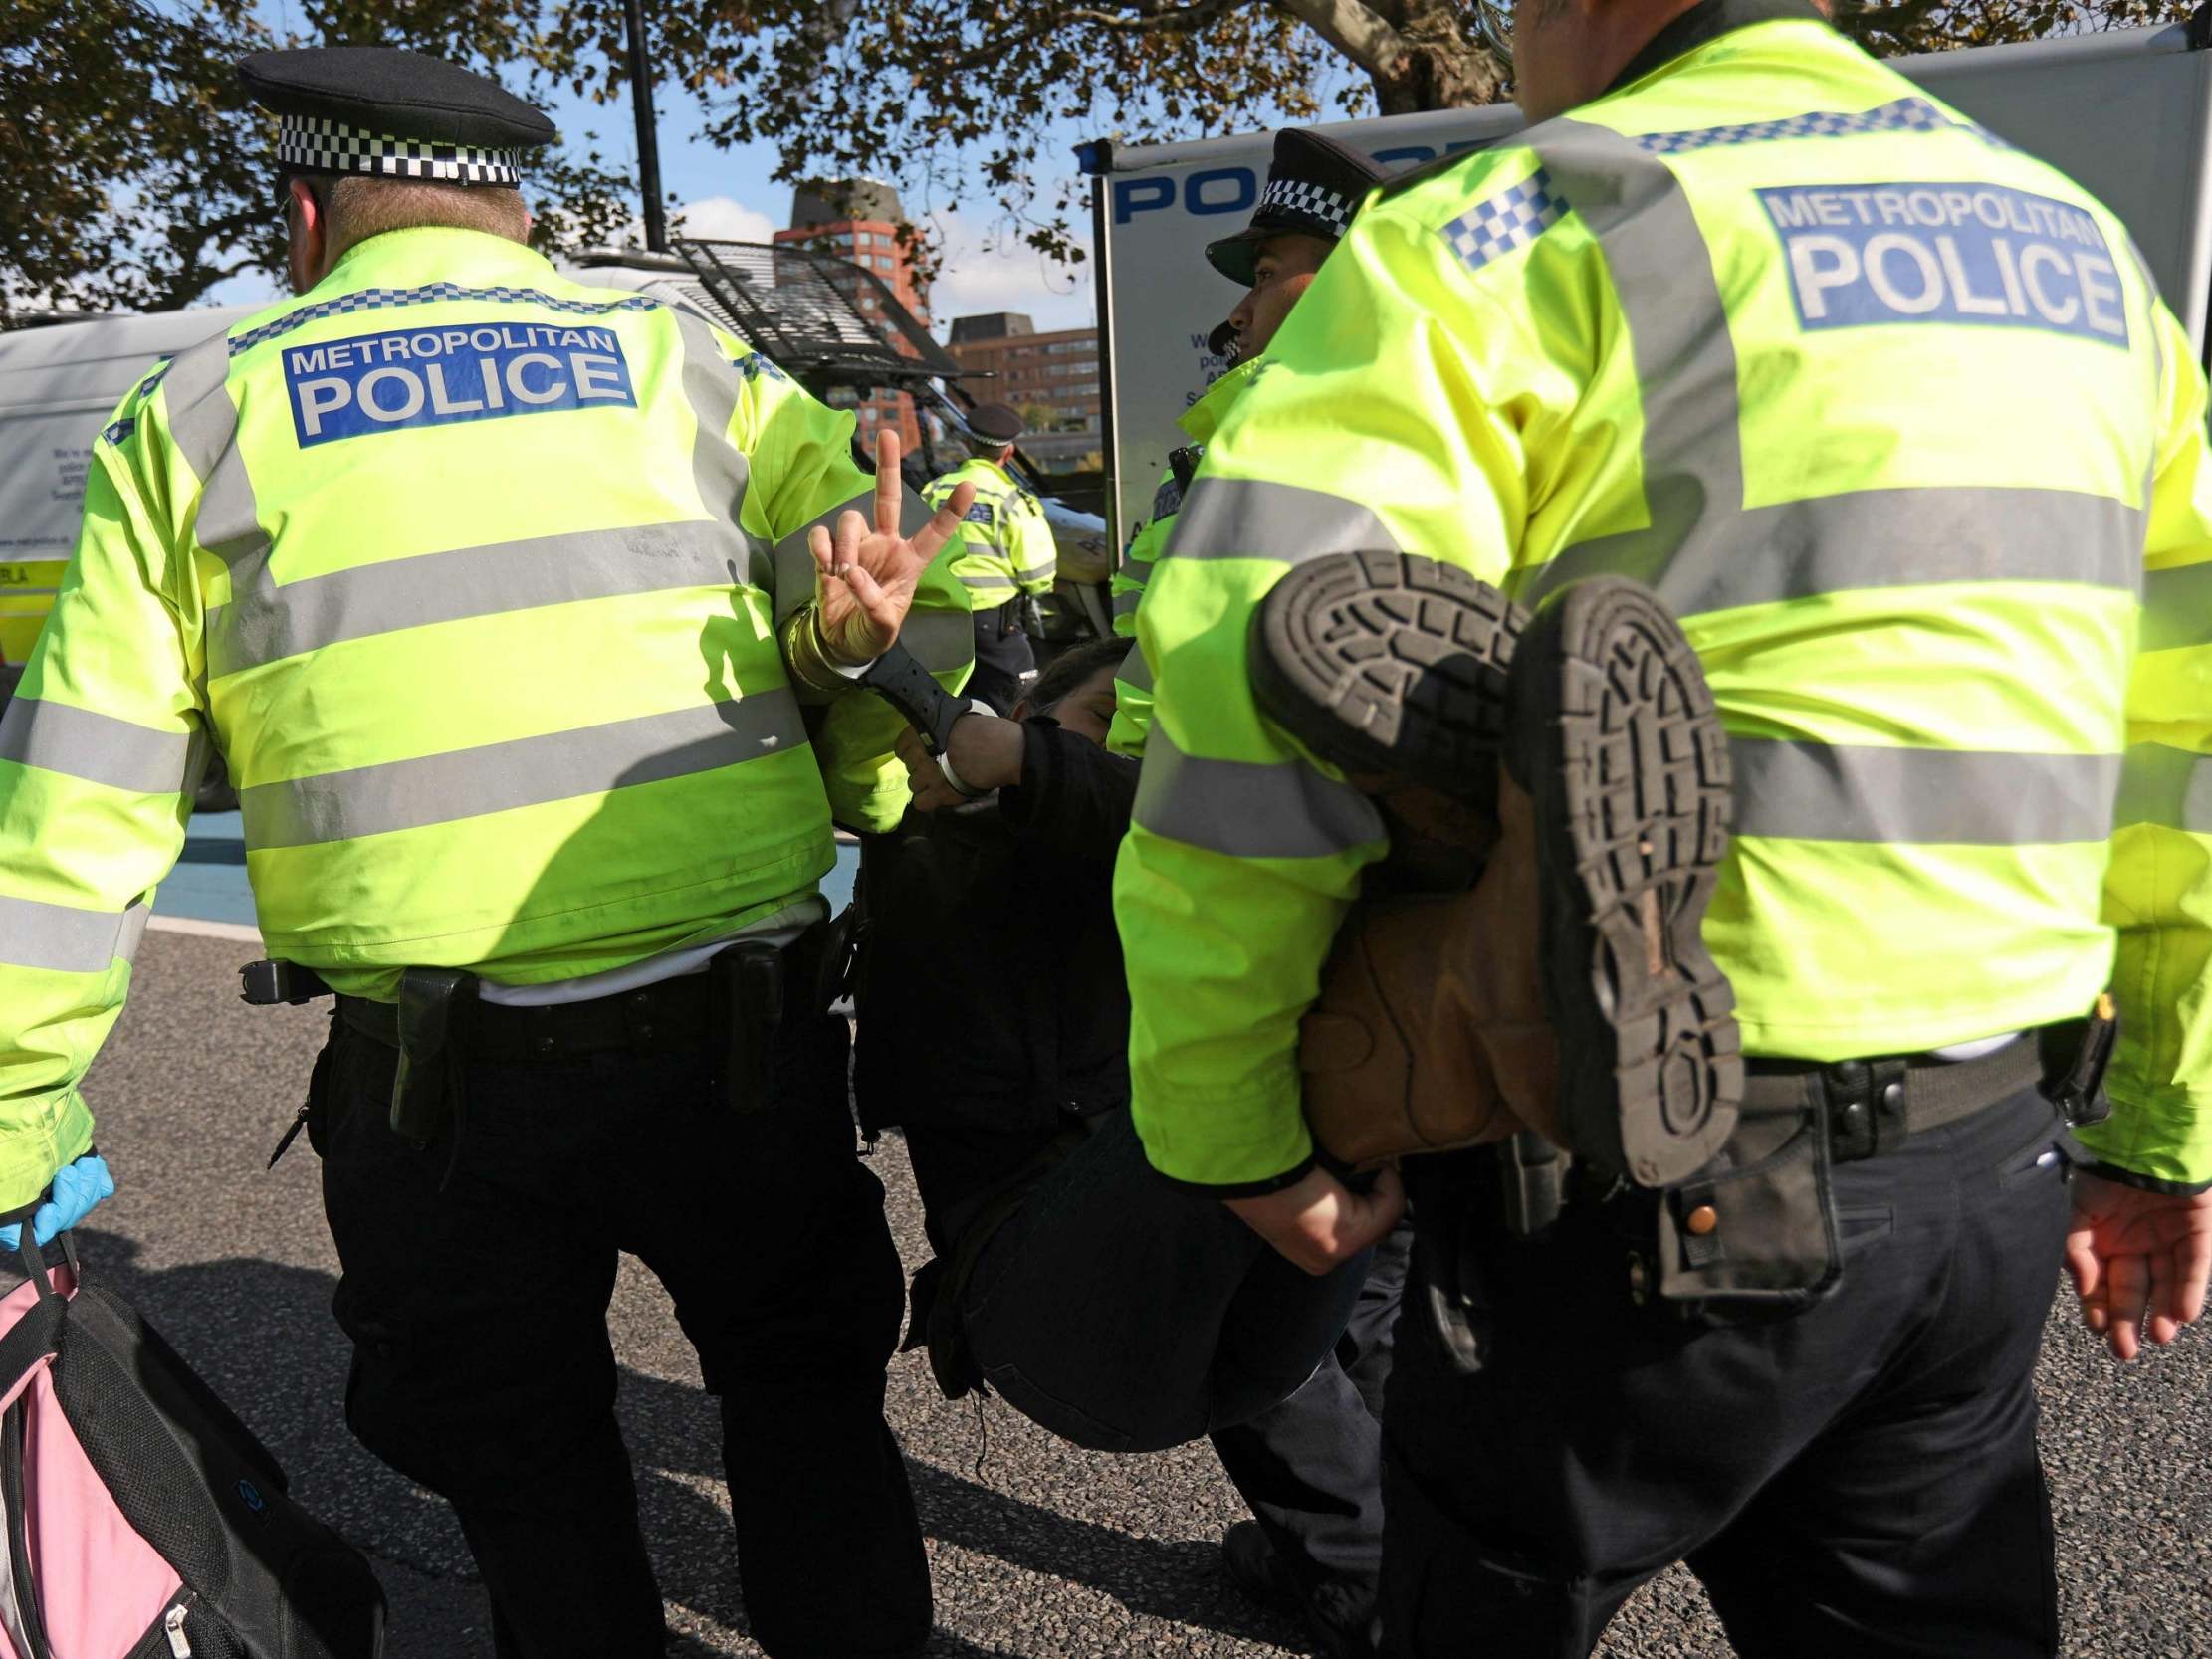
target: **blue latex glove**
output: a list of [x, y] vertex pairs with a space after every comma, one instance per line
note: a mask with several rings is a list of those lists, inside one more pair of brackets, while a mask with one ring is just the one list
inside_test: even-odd
[[[56, 1172], [48, 1199], [32, 1215], [34, 1241], [42, 1246], [83, 1220], [102, 1200], [115, 1193], [115, 1183], [103, 1157], [89, 1153]], [[12, 1253], [19, 1249], [19, 1223], [0, 1227], [0, 1245]]]

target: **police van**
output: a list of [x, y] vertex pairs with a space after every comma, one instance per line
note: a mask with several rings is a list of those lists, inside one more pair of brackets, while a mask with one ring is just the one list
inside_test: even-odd
[[[1891, 62], [1951, 106], [2078, 180], [2123, 218], [2165, 297], [2203, 354], [2212, 258], [2212, 4], [2186, 23], [1937, 54]], [[1802, 317], [1809, 328], [1922, 314], [2061, 329], [2100, 338], [2123, 334], [2115, 258], [2092, 218], [2022, 190], [1930, 187], [1791, 188], [1761, 193], [1790, 260]], [[1174, 421], [1228, 364], [1208, 339], [1240, 296], [1204, 264], [1204, 245], [1240, 227], [1256, 205], [1272, 149], [1271, 133], [1131, 148], [1095, 141], [1077, 152], [1091, 177], [1106, 411], [1107, 512], [1117, 547], [1141, 524], [1170, 453], [1187, 441]], [[1379, 118], [1318, 128], [1395, 171], [1507, 139], [1524, 124], [1509, 105]]]
[[[78, 534], [93, 444], [108, 415], [158, 359], [170, 357], [263, 308], [249, 304], [62, 322], [0, 333], [0, 709], [12, 694], [53, 599]], [[237, 797], [217, 757], [203, 777], [194, 805], [201, 812], [234, 810]]]
[[65, 321], [0, 334], [0, 705], [11, 694], [47, 612], [78, 532], [93, 442], [107, 416], [158, 358], [173, 355], [259, 309], [251, 306]]

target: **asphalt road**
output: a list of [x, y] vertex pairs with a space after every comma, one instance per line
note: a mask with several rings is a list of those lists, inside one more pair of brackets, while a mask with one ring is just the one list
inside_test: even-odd
[[[378, 1465], [350, 1442], [339, 1412], [346, 1348], [328, 1312], [336, 1267], [322, 1221], [315, 1158], [303, 1141], [273, 1174], [261, 1168], [301, 1098], [326, 1017], [313, 1009], [250, 1010], [235, 999], [235, 970], [250, 944], [154, 932], [142, 943], [131, 1002], [87, 1085], [122, 1188], [80, 1233], [89, 1269], [132, 1299], [261, 1434], [292, 1473], [295, 1493], [371, 1555], [392, 1598], [392, 1659], [477, 1659], [491, 1651], [482, 1604], [459, 1534], [441, 1504]], [[1278, 1655], [1308, 1652], [1292, 1622], [1247, 1603], [1218, 1573], [1217, 1540], [1241, 1511], [1206, 1448], [1125, 1460], [1067, 1449], [995, 1403], [983, 1413], [938, 1398], [919, 1355], [904, 1356], [892, 1369], [892, 1418], [911, 1459], [934, 1565], [940, 1625], [934, 1656]], [[2041, 1373], [2071, 1656], [2212, 1655], [2212, 1424], [2207, 1415], [2212, 1349], [2199, 1334], [2129, 1369], [2110, 1364], [2067, 1319], [2054, 1320]], [[623, 1374], [621, 1413], [638, 1471], [645, 1520], [681, 1657], [755, 1654], [735, 1587], [714, 1410], [658, 1286], [626, 1263], [611, 1315]], [[1676, 1571], [1631, 1602], [1603, 1650], [1619, 1659], [1693, 1659], [1730, 1653], [1693, 1583]], [[919, 1213], [898, 1146], [888, 1141], [877, 1159], [910, 1266], [919, 1247]]]

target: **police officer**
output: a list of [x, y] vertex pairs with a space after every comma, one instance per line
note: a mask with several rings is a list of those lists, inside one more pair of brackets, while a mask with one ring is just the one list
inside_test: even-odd
[[[1402, 1227], [1380, 1245], [1346, 1333], [1299, 1391], [1264, 1413], [1211, 1436], [1226, 1470], [1256, 1517], [1233, 1525], [1223, 1538], [1223, 1559], [1230, 1576], [1249, 1593], [1299, 1610], [1329, 1653], [1350, 1655], [1374, 1652], [1383, 1520], [1380, 1413], [1410, 1244], [1410, 1230]], [[1114, 581], [1114, 627], [1133, 634], [1139, 602], [1208, 439], [1265, 366], [1268, 347], [1385, 172], [1369, 158], [1309, 129], [1278, 131], [1267, 177], [1249, 225], [1205, 249], [1212, 268], [1244, 290], [1217, 340], [1233, 362], [1177, 421], [1192, 443], [1176, 452], [1156, 491], [1152, 518], [1129, 542]], [[1141, 756], [1151, 720], [1150, 677], [1139, 650], [1131, 652], [1116, 680], [1117, 703], [1108, 747]]]
[[[1276, 132], [1269, 170], [1251, 220], [1244, 229], [1207, 245], [1206, 258], [1214, 270], [1245, 291], [1226, 320], [1209, 335], [1209, 347], [1230, 363], [1178, 418], [1177, 425], [1192, 441], [1173, 453], [1155, 492], [1151, 517], [1127, 542], [1111, 584], [1114, 631], [1133, 638], [1137, 606], [1206, 443], [1230, 408], [1263, 367], [1269, 343], [1341, 238], [1365, 195], [1386, 175], [1370, 158], [1308, 129], [1290, 128]], [[1151, 682], [1140, 648], [1131, 652], [1117, 681], [1117, 711], [1108, 745], [1112, 751], [1140, 755], [1151, 709]]]
[[774, 1655], [916, 1653], [932, 1624], [928, 1573], [905, 1471], [880, 1407], [903, 1292], [877, 1182], [855, 1162], [841, 1022], [827, 1017], [818, 880], [832, 866], [831, 816], [896, 821], [895, 714], [847, 687], [892, 640], [965, 660], [965, 604], [933, 555], [969, 505], [962, 489], [935, 518], [898, 494], [895, 439], [879, 449], [879, 485], [852, 464], [850, 415], [828, 411], [738, 340], [652, 299], [570, 282], [527, 246], [521, 158], [556, 135], [542, 113], [452, 64], [391, 50], [257, 53], [240, 67], [248, 92], [277, 115], [293, 285], [300, 295], [156, 367], [98, 438], [72, 569], [0, 734], [0, 1203], [22, 1204], [89, 1147], [94, 1121], [77, 1085], [121, 1005], [148, 896], [177, 855], [197, 758], [212, 744], [238, 777], [261, 933], [285, 967], [278, 994], [338, 993], [306, 1113], [343, 1272], [334, 1311], [355, 1345], [346, 1416], [364, 1445], [454, 1505], [489, 1592], [500, 1655], [658, 1655], [664, 1621], [613, 1409], [616, 1373], [603, 1318], [621, 1249], [658, 1273], [721, 1400], [741, 1573], [754, 1634]]
[[976, 498], [963, 518], [953, 571], [965, 588], [974, 617], [975, 672], [967, 690], [1006, 716], [1022, 698], [1038, 672], [1024, 616], [1034, 616], [1037, 596], [1049, 592], [1056, 578], [1056, 544], [1040, 504], [1007, 470], [1023, 427], [1019, 414], [1004, 404], [988, 404], [968, 412], [968, 459], [960, 468], [932, 482], [923, 494], [932, 506], [942, 507], [958, 487], [971, 487]]
[[[2210, 558], [2204, 376], [2115, 219], [2067, 178], [1993, 137], [1833, 34], [1802, 0], [1523, 0], [1514, 24], [1524, 135], [1395, 182], [1370, 204], [1212, 446], [1138, 617], [1159, 701], [1116, 898], [1132, 985], [1134, 1109], [1156, 1168], [1220, 1194], [1282, 1250], [1319, 1271], [1391, 1224], [1395, 1183], [1361, 1196], [1313, 1164], [1291, 1044], [1350, 895], [1385, 845], [1374, 804], [1338, 778], [1358, 758], [1469, 795], [1508, 716], [1510, 770], [1530, 793], [1485, 876], [1526, 869], [1522, 929], [1448, 942], [1510, 958], [1539, 931], [1557, 1076], [1535, 1109], [1578, 1159], [1559, 1219], [1519, 1237], [1478, 1151], [1430, 1168], [1386, 1424], [1390, 1651], [1581, 1655], [1638, 1583], [1686, 1556], [1746, 1655], [2054, 1654], [2058, 1646], [2050, 1517], [2037, 1458], [2032, 1373], [2068, 1214], [2069, 1113], [2093, 1117], [2105, 985], [2120, 1003], [2108, 1122], [2081, 1131], [2095, 1166], [2074, 1178], [2074, 1258], [2089, 1320], [2125, 1351], [2199, 1314], [2212, 1238], [2209, 1008], [2196, 992], [2212, 890], [2201, 790], [2211, 649], [2185, 575]], [[1414, 666], [1362, 681], [1333, 739], [1320, 687], [1356, 666], [1322, 634], [1251, 628], [1279, 586], [1322, 616], [1326, 583], [1368, 624], [1367, 659]], [[1544, 603], [1529, 633], [1483, 582]]]

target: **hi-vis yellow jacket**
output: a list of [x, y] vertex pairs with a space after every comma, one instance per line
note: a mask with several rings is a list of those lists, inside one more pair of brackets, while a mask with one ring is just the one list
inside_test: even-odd
[[[774, 627], [816, 591], [806, 529], [873, 496], [851, 453], [852, 415], [829, 411], [737, 341], [647, 297], [579, 286], [526, 248], [472, 231], [412, 230], [374, 237], [347, 253], [320, 287], [165, 362], [125, 399], [95, 445], [82, 535], [18, 696], [0, 720], [0, 1208], [24, 1203], [89, 1143], [93, 1123], [77, 1084], [118, 1012], [152, 892], [179, 853], [199, 751], [212, 739], [240, 789], [249, 872], [266, 946], [356, 995], [388, 997], [404, 966], [453, 964], [519, 985], [580, 976], [726, 934], [808, 902], [833, 861], [831, 814], [886, 829], [905, 804], [895, 714], [866, 693], [840, 696], [817, 717], [818, 766]], [[905, 638], [957, 687], [973, 646], [966, 601], [941, 560], [928, 573]]]
[[[1172, 467], [1164, 473], [1154, 497], [1153, 517], [1134, 533], [1111, 580], [1112, 624], [1117, 636], [1135, 637], [1137, 610], [1154, 565], [1172, 530], [1183, 489]], [[1106, 745], [1114, 753], [1141, 756], [1152, 713], [1152, 679], [1140, 644], [1132, 648], [1116, 678], [1117, 705]], [[1202, 450], [1266, 358], [1254, 357], [1234, 366], [1216, 379], [1179, 418], [1178, 425]]]
[[1570, 115], [1386, 188], [1370, 200], [1209, 449], [1138, 616], [1158, 695], [1141, 789], [1115, 886], [1133, 995], [1134, 1110], [1153, 1162], [1170, 1176], [1217, 1187], [1270, 1184], [1308, 1158], [1293, 1041], [1332, 935], [1384, 841], [1375, 810], [1256, 715], [1245, 674], [1252, 607], [1292, 562], [1343, 549], [1394, 546], [1454, 562], [1530, 601], [1601, 570], [1649, 580], [1686, 621], [1733, 740], [1736, 834], [1704, 932], [1733, 982], [1748, 1052], [1816, 1061], [1919, 1051], [2080, 1015], [2110, 984], [2126, 1022], [2110, 1123], [2087, 1137], [2104, 1160], [2146, 1182], [2212, 1183], [2212, 499], [2204, 377], [2116, 218], [2059, 172], [2010, 147], [1835, 35], [1809, 10], [1708, 38]]
[[963, 482], [976, 485], [976, 498], [962, 524], [961, 543], [953, 557], [952, 570], [966, 590], [972, 611], [992, 610], [1008, 603], [1020, 595], [1050, 592], [1057, 574], [1056, 541], [1040, 504], [999, 466], [985, 457], [973, 457], [958, 469], [933, 481], [923, 493], [932, 508], [943, 505]]

